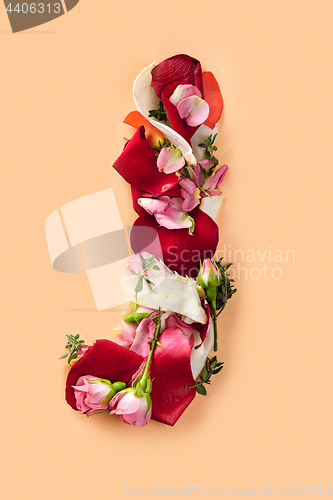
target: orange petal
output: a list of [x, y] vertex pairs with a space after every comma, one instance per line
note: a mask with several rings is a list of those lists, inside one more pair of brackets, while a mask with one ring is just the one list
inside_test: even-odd
[[124, 123], [137, 128], [143, 125], [145, 128], [145, 134], [148, 141], [151, 145], [158, 145], [159, 140], [163, 143], [164, 138], [163, 134], [148, 121], [142, 114], [137, 111], [131, 111], [126, 117], [123, 121]]
[[214, 76], [211, 72], [204, 72], [202, 76], [203, 80], [204, 100], [208, 103], [210, 108], [210, 112], [208, 117], [204, 124], [213, 129], [215, 125], [219, 120], [221, 116], [223, 107], [223, 100], [218, 83]]

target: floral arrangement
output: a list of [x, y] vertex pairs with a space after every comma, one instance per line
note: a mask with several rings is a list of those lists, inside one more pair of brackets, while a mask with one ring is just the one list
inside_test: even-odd
[[112, 166], [131, 186], [133, 206], [138, 215], [131, 232], [130, 240], [134, 255], [129, 258], [126, 272], [120, 280], [125, 299], [121, 328], [114, 328], [110, 340], [97, 340], [94, 345], [88, 346], [76, 335], [68, 335], [67, 352], [61, 358], [67, 358], [71, 366], [66, 383], [66, 399], [70, 406], [88, 416], [105, 411], [118, 415], [120, 420], [136, 426], [145, 426], [151, 418], [173, 426], [197, 393], [204, 395], [212, 376], [220, 372], [224, 365], [215, 356], [209, 357], [211, 349], [218, 350], [217, 318], [235, 291], [228, 273], [229, 266], [213, 259], [218, 242], [218, 227], [214, 220], [222, 201], [221, 185], [228, 169], [227, 165], [220, 166], [215, 154], [217, 149], [215, 144], [223, 103], [218, 83], [211, 72], [202, 72], [200, 62], [190, 56], [181, 54], [169, 58], [158, 64], [153, 63], [141, 71], [134, 83], [133, 93], [137, 109], [128, 114], [124, 122], [136, 128], [133, 137], [126, 141], [123, 151]]

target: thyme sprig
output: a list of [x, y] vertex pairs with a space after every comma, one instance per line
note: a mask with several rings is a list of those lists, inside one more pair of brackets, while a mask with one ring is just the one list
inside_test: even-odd
[[214, 156], [213, 152], [217, 151], [217, 147], [214, 144], [215, 141], [217, 136], [217, 132], [214, 136], [210, 135], [204, 142], [198, 145], [206, 150], [205, 155], [207, 160], [208, 159], [211, 163], [212, 161], [212, 167], [215, 168], [219, 163], [218, 159]]
[[159, 104], [159, 108], [156, 110], [149, 110], [149, 117], [153, 117], [157, 119], [159, 121], [167, 121], [167, 114], [162, 101], [160, 99]]
[[222, 265], [223, 258], [220, 258], [216, 263], [221, 273], [222, 279], [221, 283], [217, 289], [216, 307], [217, 313], [217, 317], [223, 310], [227, 302], [237, 290], [234, 287], [234, 280], [229, 277], [228, 270], [232, 265], [232, 262], [226, 265]]
[[156, 157], [164, 147], [171, 147], [172, 145], [170, 141], [166, 138], [165, 137], [162, 144], [160, 140], [159, 139], [158, 145], [151, 145], [151, 148], [157, 152]]
[[78, 334], [74, 336], [72, 335], [66, 335], [68, 339], [67, 344], [64, 348], [70, 350], [59, 358], [59, 359], [63, 359], [69, 356], [68, 361], [69, 364], [70, 362], [78, 357], [77, 351], [82, 347], [85, 342], [84, 340], [80, 340], [79, 338], [80, 334]]
[[143, 281], [146, 281], [146, 283], [154, 285], [154, 283], [148, 279], [148, 276], [146, 275], [147, 271], [152, 270], [157, 270], [161, 269], [157, 265], [157, 261], [154, 256], [148, 254], [146, 259], [140, 252], [139, 256], [141, 260], [142, 264], [142, 268], [137, 273], [129, 267], [127, 269], [134, 275], [138, 276], [138, 282], [134, 290], [135, 292], [135, 296], [137, 299], [137, 294], [142, 291], [143, 287]]
[[205, 384], [211, 385], [211, 376], [219, 373], [223, 369], [224, 362], [218, 363], [216, 355], [211, 359], [207, 357], [204, 368], [201, 374], [198, 378], [194, 386], [186, 387], [186, 389], [194, 388], [195, 387], [198, 393], [202, 395], [207, 395], [207, 391], [204, 385]]

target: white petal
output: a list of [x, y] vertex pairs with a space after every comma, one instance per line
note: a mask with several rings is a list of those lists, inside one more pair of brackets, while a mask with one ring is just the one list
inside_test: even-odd
[[193, 376], [194, 380], [200, 373], [204, 366], [207, 357], [212, 347], [214, 339], [214, 330], [213, 321], [211, 320], [209, 329], [208, 329], [206, 337], [203, 342], [201, 346], [197, 349], [192, 349], [190, 361]]
[[157, 109], [159, 108], [159, 100], [153, 88], [150, 86], [152, 79], [151, 71], [156, 64], [155, 61], [141, 71], [137, 77], [134, 82], [133, 89], [134, 100], [137, 107], [140, 113], [146, 117], [148, 117], [150, 110]]
[[160, 306], [164, 312], [171, 311], [185, 316], [191, 320], [197, 322], [204, 324], [208, 320], [204, 310], [201, 306], [200, 298], [196, 286], [195, 280], [174, 274], [164, 276], [164, 279], [156, 280], [152, 277], [151, 280], [154, 284], [147, 284], [144, 280], [143, 289], [138, 295], [136, 300], [134, 290], [138, 280], [136, 276], [131, 276], [123, 275], [120, 282], [121, 287], [125, 294], [126, 300], [137, 303], [143, 306], [158, 310]]
[[218, 122], [213, 129], [210, 128], [203, 124], [201, 125], [192, 137], [191, 141], [193, 152], [198, 161], [206, 159], [205, 154], [205, 149], [198, 145], [202, 143], [211, 135], [215, 136], [214, 135], [218, 132], [219, 124]]
[[223, 195], [219, 196], [207, 197], [202, 198], [200, 206], [200, 209], [208, 215], [214, 220], [215, 220], [218, 214], [223, 199]]

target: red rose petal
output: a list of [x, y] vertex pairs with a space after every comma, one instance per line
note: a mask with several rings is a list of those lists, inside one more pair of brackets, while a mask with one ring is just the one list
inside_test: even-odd
[[164, 227], [159, 226], [154, 217], [145, 212], [140, 215], [133, 224], [130, 237], [132, 249], [136, 253], [145, 251], [159, 257], [161, 247], [164, 262], [171, 270], [176, 271], [182, 275], [187, 275], [195, 278], [200, 264], [199, 261], [214, 255], [218, 242], [218, 227], [212, 218], [197, 208], [190, 212], [195, 221], [195, 229], [193, 235], [189, 234], [188, 229], [180, 229], [170, 230]]
[[223, 108], [223, 100], [218, 83], [214, 76], [211, 72], [204, 72], [202, 76], [203, 85], [204, 91], [204, 99], [209, 105], [210, 110], [209, 115], [207, 119], [204, 124], [213, 129], [215, 125], [219, 120], [221, 116]]
[[156, 153], [151, 147], [145, 136], [145, 130], [143, 126], [140, 126], [134, 135], [127, 144], [122, 153], [115, 162], [113, 166], [118, 173], [130, 184], [138, 189], [148, 191], [156, 196], [162, 195], [166, 191], [177, 185], [178, 181], [178, 177], [174, 174], [167, 174], [158, 171], [156, 163], [157, 160]]
[[159, 340], [163, 348], [156, 346], [153, 357], [150, 371], [153, 382], [151, 395], [152, 401], [152, 418], [160, 422], [173, 426], [184, 411], [194, 398], [196, 394], [196, 388], [185, 389], [186, 386], [193, 386], [195, 382], [192, 373], [190, 363], [191, 346], [189, 338], [183, 334], [181, 329], [173, 327], [165, 330], [160, 336]]

